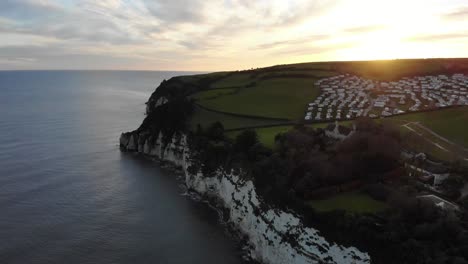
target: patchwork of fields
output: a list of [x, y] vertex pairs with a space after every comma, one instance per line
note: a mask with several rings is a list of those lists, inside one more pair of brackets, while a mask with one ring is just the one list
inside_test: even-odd
[[[393, 81], [408, 76], [428, 75], [440, 73], [448, 73], [443, 60], [431, 60], [429, 64], [424, 60], [405, 60], [401, 61], [308, 63], [276, 66], [257, 70], [238, 72], [226, 72], [209, 74], [217, 80], [191, 96], [197, 105], [190, 124], [193, 130], [199, 125], [205, 128], [218, 121], [224, 125], [226, 136], [233, 139], [246, 129], [255, 129], [261, 144], [274, 149], [276, 136], [292, 129], [295, 124], [303, 123], [305, 107], [323, 92], [314, 84], [321, 79], [348, 73], [379, 81]], [[448, 161], [461, 160], [468, 163], [468, 132], [465, 127], [468, 122], [468, 106], [461, 107], [446, 108], [428, 112], [418, 112], [376, 119], [380, 122], [390, 122], [400, 129], [408, 147], [415, 151], [424, 152], [438, 159]], [[345, 210], [350, 213], [372, 213], [387, 209], [387, 204], [375, 200], [366, 194], [358, 192], [341, 193], [325, 199], [309, 200], [308, 205], [315, 210], [322, 212], [337, 210]], [[308, 127], [321, 128], [327, 127], [331, 121], [307, 124]], [[468, 63], [461, 63], [457, 69], [468, 73]], [[338, 122], [342, 125], [350, 127], [354, 120]], [[187, 77], [187, 81], [197, 77]]]
[[206, 128], [215, 122], [221, 122], [226, 130], [237, 129], [249, 127], [263, 126], [279, 124], [284, 123], [281, 121], [277, 121], [268, 119], [244, 117], [226, 114], [216, 112], [197, 107], [192, 117], [191, 122], [191, 128], [195, 129], [199, 123], [203, 128]]
[[237, 89], [219, 89], [203, 91], [194, 96], [199, 99], [197, 102], [204, 107], [219, 111], [237, 114], [248, 115], [272, 118], [279, 118], [291, 120], [297, 120], [302, 117], [305, 105], [312, 98], [317, 97], [320, 91], [314, 84], [315, 79], [295, 78], [275, 78], [259, 81], [251, 87], [245, 87]]
[[[290, 65], [281, 65], [257, 70], [238, 72], [224, 72], [209, 74], [218, 79], [200, 91], [191, 96], [199, 106], [196, 110], [191, 122], [191, 127], [194, 128], [199, 124], [205, 128], [217, 120], [223, 124], [228, 136], [233, 138], [245, 128], [255, 129], [261, 142], [268, 147], [274, 147], [274, 137], [279, 133], [291, 129], [293, 124], [302, 122], [305, 106], [320, 95], [320, 88], [315, 85], [316, 80], [345, 73], [350, 73], [376, 80], [395, 80], [404, 76], [415, 76], [419, 74], [431, 74], [446, 72], [444, 60], [433, 60], [429, 63], [424, 60], [404, 60], [400, 61], [352, 62], [306, 63]], [[415, 150], [427, 152], [442, 160], [451, 160], [465, 156], [468, 145], [468, 134], [465, 128], [468, 121], [468, 107], [457, 107], [435, 111], [414, 113], [384, 118], [399, 126], [403, 134], [423, 138], [410, 143]], [[326, 127], [329, 123], [324, 122], [307, 125], [314, 127]], [[462, 71], [468, 70], [468, 66], [462, 63], [457, 66]], [[348, 125], [353, 121], [349, 121], [342, 124]], [[193, 77], [186, 77], [188, 82]]]

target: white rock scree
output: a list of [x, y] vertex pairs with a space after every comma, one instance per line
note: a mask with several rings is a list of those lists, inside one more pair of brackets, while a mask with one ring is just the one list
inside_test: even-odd
[[243, 179], [233, 171], [229, 172], [219, 169], [214, 177], [206, 177], [200, 172], [194, 174], [189, 172], [188, 167], [197, 161], [193, 159], [185, 135], [175, 135], [165, 147], [162, 141], [162, 133], [156, 138], [145, 132], [135, 132], [122, 133], [120, 140], [120, 146], [123, 151], [136, 152], [155, 157], [163, 161], [169, 162], [183, 170], [187, 188], [200, 194], [216, 200], [229, 211], [229, 220], [238, 231], [247, 236], [250, 245], [248, 254], [252, 258], [261, 262], [273, 264], [294, 263], [300, 264], [305, 263], [335, 263], [339, 264], [352, 263], [371, 263], [369, 255], [353, 247], [345, 247], [327, 242], [316, 229], [305, 227], [301, 222], [300, 218], [293, 213], [265, 206], [256, 194], [255, 188], [252, 181]]

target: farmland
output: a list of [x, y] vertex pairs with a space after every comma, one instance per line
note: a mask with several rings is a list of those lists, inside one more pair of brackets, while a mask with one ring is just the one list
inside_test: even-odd
[[198, 101], [199, 104], [207, 108], [219, 111], [245, 115], [273, 118], [279, 118], [291, 120], [298, 120], [302, 115], [306, 104], [311, 98], [315, 98], [319, 93], [319, 89], [315, 87], [314, 83], [316, 79], [298, 78], [275, 78], [262, 81], [251, 87], [240, 89], [235, 93], [222, 95], [214, 99], [205, 98]]
[[393, 117], [390, 119], [402, 122], [419, 122], [436, 133], [458, 144], [468, 147], [468, 134], [466, 130], [466, 125], [468, 122], [468, 107], [456, 107], [458, 108], [442, 109], [436, 111], [416, 113]]
[[215, 89], [202, 91], [194, 95], [193, 98], [200, 101], [208, 100], [212, 100], [217, 98], [221, 96], [229, 95], [234, 93], [238, 90], [234, 88], [226, 88], [224, 89]]
[[195, 129], [199, 123], [203, 128], [206, 128], [215, 122], [221, 122], [226, 130], [265, 125], [280, 123], [280, 121], [276, 121], [267, 119], [252, 118], [235, 116], [233, 115], [224, 114], [206, 110], [201, 108], [197, 107], [191, 119], [190, 124], [190, 128]]
[[[461, 188], [467, 185], [466, 172], [468, 161], [466, 124], [468, 120], [468, 105], [464, 106], [468, 99], [468, 72], [452, 72], [439, 60], [417, 60], [409, 61], [308, 63], [281, 66], [214, 75], [191, 86], [187, 95], [196, 111], [189, 121], [193, 130], [200, 124], [205, 130], [194, 134], [194, 143], [205, 166], [200, 169], [209, 173], [220, 167], [246, 166], [246, 178], [252, 180], [257, 192], [265, 201], [284, 205], [293, 200], [312, 224], [332, 226], [324, 231], [334, 239], [354, 231], [353, 236], [368, 241], [370, 235], [378, 237], [370, 243], [370, 249], [382, 241], [388, 241], [388, 233], [409, 238], [411, 242], [430, 224], [438, 225], [440, 219], [428, 209], [433, 208], [433, 204], [420, 202], [428, 193], [439, 197], [436, 206], [445, 210], [447, 204], [456, 204], [462, 209]], [[415, 225], [413, 220], [427, 212], [431, 222], [425, 221]], [[437, 241], [431, 229], [427, 229], [428, 245]], [[357, 117], [367, 117], [375, 120], [361, 120], [358, 126], [352, 126]], [[285, 133], [278, 145], [275, 139], [279, 133]], [[395, 133], [387, 124], [393, 125], [401, 133]], [[302, 127], [326, 129], [311, 131]], [[256, 145], [255, 136], [263, 146]], [[257, 133], [242, 133], [253, 129]], [[359, 116], [355, 110], [364, 110]]]
[[[202, 89], [190, 96], [198, 105], [189, 126], [195, 129], [198, 123], [203, 127], [207, 127], [214, 122], [218, 121], [222, 123], [225, 129], [227, 136], [233, 138], [244, 129], [251, 128], [255, 129], [261, 142], [268, 147], [274, 147], [274, 138], [278, 133], [286, 131], [291, 128], [294, 123], [303, 123], [308, 104], [323, 94], [322, 88], [316, 85], [316, 81], [342, 74], [354, 74], [363, 78], [382, 81], [398, 80], [403, 77], [437, 74], [450, 74], [454, 72], [465, 73], [468, 69], [468, 63], [463, 60], [452, 60], [449, 68], [446, 60], [434, 60], [405, 60], [354, 62], [335, 62], [303, 63], [288, 65], [281, 65], [260, 69], [236, 72], [221, 72], [196, 76], [184, 76], [182, 81], [187, 82], [198, 80], [203, 76], [213, 78], [211, 83], [203, 85]], [[403, 135], [414, 140], [409, 140], [408, 145], [416, 151], [426, 152], [441, 160], [452, 160], [459, 156], [463, 157], [467, 152], [463, 149], [468, 147], [468, 135], [464, 128], [468, 118], [468, 106], [441, 109], [427, 112], [417, 112], [377, 119], [390, 121], [399, 127]], [[325, 128], [332, 120], [315, 121], [306, 126]], [[412, 106], [408, 98], [400, 107], [407, 108]], [[340, 121], [340, 124], [349, 126], [353, 121]], [[369, 114], [381, 114], [371, 110]]]
[[386, 209], [387, 205], [384, 203], [373, 199], [369, 196], [367, 194], [356, 191], [354, 192], [350, 192], [338, 194], [326, 199], [309, 200], [308, 204], [309, 206], [320, 212], [325, 212], [337, 210], [344, 210], [353, 213], [373, 213], [381, 211]]
[[223, 88], [240, 87], [248, 85], [252, 81], [251, 74], [247, 73], [236, 73], [238, 74], [233, 74], [221, 79], [221, 80], [215, 82], [209, 87], [214, 88]]

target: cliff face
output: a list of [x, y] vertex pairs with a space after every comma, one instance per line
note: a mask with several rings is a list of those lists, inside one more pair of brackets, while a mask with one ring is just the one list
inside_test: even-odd
[[370, 258], [368, 254], [364, 253], [353, 247], [345, 247], [327, 242], [315, 229], [303, 226], [299, 217], [293, 213], [280, 210], [265, 205], [257, 195], [252, 182], [243, 180], [240, 176], [231, 171], [218, 170], [215, 177], [206, 177], [201, 173], [190, 173], [188, 169], [192, 163], [197, 163], [187, 143], [187, 137], [182, 134], [176, 134], [164, 145], [161, 132], [157, 137], [147, 132], [139, 132], [135, 131], [121, 134], [120, 145], [123, 151], [136, 152], [155, 157], [174, 164], [183, 170], [187, 187], [207, 197], [218, 200], [229, 212], [229, 220], [239, 231], [247, 236], [251, 247], [249, 253], [251, 257], [262, 262], [274, 264], [289, 263], [370, 263]]

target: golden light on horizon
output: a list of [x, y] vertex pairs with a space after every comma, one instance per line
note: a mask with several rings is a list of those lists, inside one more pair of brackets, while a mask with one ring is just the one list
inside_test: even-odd
[[431, 57], [431, 54], [441, 54], [436, 46], [427, 45], [423, 45], [409, 41], [399, 35], [393, 31], [383, 31], [373, 33], [361, 38], [359, 43], [354, 47], [345, 50], [338, 54], [344, 60], [367, 60], [390, 59], [415, 58], [424, 58]]
[[[334, 33], [331, 40], [325, 44], [338, 47], [323, 55], [321, 60], [366, 60], [443, 57], [460, 57], [460, 54], [467, 53], [468, 49], [462, 42], [468, 40], [468, 33], [466, 29], [468, 25], [468, 20], [462, 20], [455, 24], [443, 15], [453, 9], [449, 5], [442, 10], [439, 6], [427, 4], [418, 0], [409, 2], [400, 0], [389, 2], [366, 0], [344, 2], [336, 9], [319, 18], [314, 22]], [[426, 3], [436, 2], [431, 0]]]
[[[174, 2], [136, 0], [131, 2], [119, 0], [97, 3], [90, 1], [85, 5], [78, 1], [46, 1], [30, 0], [13, 4], [18, 15], [0, 10], [0, 35], [4, 41], [0, 44], [0, 69], [52, 69], [56, 68], [101, 69], [150, 69], [211, 71], [244, 69], [289, 63], [320, 61], [359, 60], [446, 57], [468, 57], [468, 2], [464, 0], [395, 0], [391, 1], [359, 0], [297, 0], [241, 1], [237, 0], [221, 1], [190, 1], [181, 6]], [[23, 9], [34, 10], [33, 17], [21, 17]], [[37, 28], [26, 22], [34, 18], [37, 24]]]

